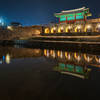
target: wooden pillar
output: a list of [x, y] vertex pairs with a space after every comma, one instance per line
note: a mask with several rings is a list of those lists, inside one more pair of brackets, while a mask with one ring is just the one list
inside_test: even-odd
[[66, 18], [66, 24], [67, 22], [67, 16]]
[[88, 17], [84, 16], [84, 20], [86, 23], [87, 19], [87, 18]]
[[75, 23], [76, 21], [76, 14], [75, 16]]
[[59, 19], [59, 24], [60, 22], [60, 17]]

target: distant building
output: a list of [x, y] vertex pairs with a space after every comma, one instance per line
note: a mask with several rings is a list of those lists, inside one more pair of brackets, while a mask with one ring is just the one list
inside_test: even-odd
[[89, 11], [89, 8], [82, 7], [82, 8], [71, 10], [61, 11], [61, 13], [55, 13], [55, 15], [58, 19], [59, 17], [59, 23], [70, 23], [68, 24], [73, 23], [81, 21], [83, 22], [87, 21], [87, 17], [92, 15], [91, 14]]
[[47, 34], [52, 33], [52, 34], [57, 33], [71, 33], [78, 32], [76, 33], [80, 32], [84, 32], [82, 33], [87, 32], [100, 32], [100, 18], [94, 19], [88, 19], [89, 16], [93, 16], [92, 15], [89, 10], [89, 8], [83, 7], [81, 8], [70, 10], [61, 11], [60, 13], [56, 13], [53, 15], [59, 19], [59, 21], [56, 25], [56, 23], [54, 24], [50, 24], [45, 27], [44, 32], [45, 33]]

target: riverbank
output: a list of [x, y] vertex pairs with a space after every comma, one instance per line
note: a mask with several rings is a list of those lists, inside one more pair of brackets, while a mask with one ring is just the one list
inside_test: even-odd
[[90, 51], [90, 48], [93, 53], [94, 51], [99, 53], [100, 49], [100, 42], [86, 42], [82, 41], [84, 42], [72, 41], [55, 41], [51, 40], [53, 41], [47, 40], [42, 41], [44, 40], [39, 40], [31, 39], [29, 40], [4, 40], [0, 41], [0, 45], [7, 46], [8, 45], [12, 45], [10, 46], [16, 45], [17, 47], [21, 47], [25, 46], [23, 47], [35, 48], [33, 47], [38, 48], [45, 48], [49, 49], [47, 48], [56, 49], [62, 49], [62, 48], [66, 50], [66, 49], [69, 50], [74, 50], [75, 49], [87, 52], [88, 51]]

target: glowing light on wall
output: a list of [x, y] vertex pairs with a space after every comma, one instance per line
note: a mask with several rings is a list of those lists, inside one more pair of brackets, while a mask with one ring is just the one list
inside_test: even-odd
[[57, 54], [58, 57], [63, 58], [63, 52], [62, 51], [58, 51]]
[[49, 57], [50, 53], [49, 55], [49, 50], [47, 50], [47, 57]]
[[81, 56], [79, 55], [76, 54], [78, 53], [74, 53], [74, 56], [77, 61], [80, 61], [81, 60]]
[[69, 53], [68, 55], [68, 60], [72, 59], [71, 58], [71, 55]]
[[97, 30], [100, 31], [100, 24], [97, 25]]
[[49, 50], [45, 49], [44, 51], [44, 55], [47, 57], [49, 57], [50, 53], [49, 55]]
[[61, 31], [62, 30], [65, 28], [61, 27]]
[[84, 30], [85, 32], [90, 31], [92, 30], [92, 26], [90, 25], [86, 25]]
[[70, 53], [66, 52], [65, 51], [65, 56], [69, 61], [71, 58], [71, 57]]
[[68, 52], [65, 52], [65, 57], [68, 58]]
[[63, 58], [63, 52], [61, 50], [60, 54], [60, 58]]
[[95, 59], [97, 63], [100, 63], [100, 58], [99, 58], [96, 56], [95, 55]]
[[100, 28], [100, 24], [99, 23], [97, 27]]
[[91, 29], [91, 25], [89, 25], [88, 24], [87, 29]]
[[68, 29], [71, 29], [73, 27], [69, 26], [68, 25]]
[[77, 29], [81, 29], [81, 25], [79, 25], [78, 24]]
[[45, 31], [45, 33], [50, 33], [50, 32], [49, 28], [46, 28]]
[[47, 50], [45, 48], [44, 53], [45, 57], [47, 54]]
[[63, 28], [64, 30], [63, 26], [58, 28], [58, 33], [59, 33], [63, 32]]
[[80, 31], [82, 27], [83, 26], [79, 25], [77, 27], [76, 25], [75, 32], [76, 32]]
[[72, 26], [68, 26], [67, 28], [66, 26], [66, 32], [69, 32], [72, 28]]
[[93, 59], [93, 57], [90, 57], [85, 54], [84, 53], [84, 58], [87, 62], [91, 62]]
[[54, 59], [56, 56], [54, 49], [53, 51], [53, 55], [52, 55]]
[[56, 31], [56, 27], [52, 27], [54, 28], [51, 28], [51, 33], [54, 33]]

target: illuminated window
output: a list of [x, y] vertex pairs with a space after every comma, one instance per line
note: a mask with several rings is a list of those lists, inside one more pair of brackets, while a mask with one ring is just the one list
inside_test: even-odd
[[76, 66], [76, 72], [79, 73], [83, 73], [83, 68], [79, 66]]
[[76, 16], [76, 19], [84, 19], [84, 16]]
[[62, 17], [61, 19], [60, 17], [60, 21], [66, 21], [66, 17]]
[[75, 20], [75, 17], [73, 15], [72, 17], [68, 17], [67, 20]]
[[74, 72], [74, 66], [72, 65], [67, 64], [66, 67], [67, 67], [67, 71], [69, 71]]

